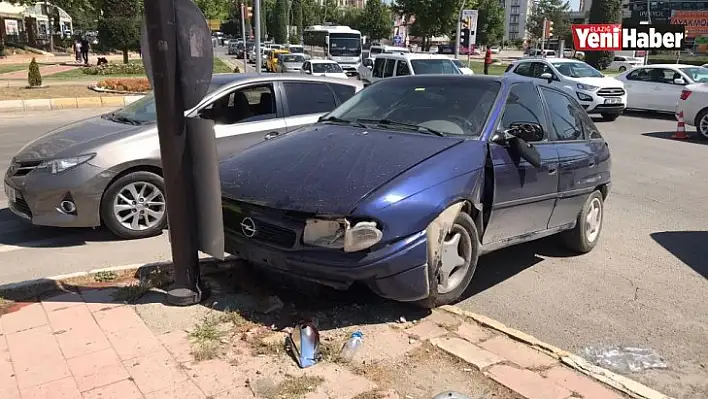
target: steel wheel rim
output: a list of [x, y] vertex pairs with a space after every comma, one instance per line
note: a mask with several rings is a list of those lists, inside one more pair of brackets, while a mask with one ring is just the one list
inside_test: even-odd
[[152, 183], [144, 182], [135, 182], [127, 185], [122, 188], [115, 197], [113, 203], [113, 214], [117, 221], [125, 228], [134, 231], [142, 231], [155, 227], [161, 223], [165, 214], [165, 200], [164, 195], [160, 189]]
[[445, 294], [454, 290], [461, 284], [465, 277], [470, 266], [472, 248], [472, 244], [470, 235], [461, 225], [455, 224], [446, 238], [443, 242], [440, 267], [438, 271], [437, 286], [437, 292], [440, 294]]
[[597, 238], [599, 234], [602, 222], [602, 204], [599, 198], [593, 198], [589, 206], [588, 211], [586, 215], [585, 224], [586, 238], [590, 243], [594, 242]]
[[707, 114], [703, 116], [699, 122], [698, 130], [700, 134], [707, 138], [708, 138], [708, 114]]

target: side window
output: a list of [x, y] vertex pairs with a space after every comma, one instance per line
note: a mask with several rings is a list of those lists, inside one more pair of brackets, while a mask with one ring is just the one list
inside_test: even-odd
[[335, 84], [329, 84], [330, 88], [332, 89], [339, 100], [340, 104], [346, 101], [354, 95], [356, 90], [354, 86]]
[[674, 71], [669, 69], [657, 68], [652, 68], [649, 74], [651, 83], [656, 83], [673, 84], [673, 79]]
[[[501, 124], [502, 128], [507, 129], [514, 123], [538, 123], [545, 129], [545, 117], [540, 97], [538, 91], [534, 85], [529, 83], [519, 83], [512, 86], [504, 108]], [[548, 135], [545, 131], [545, 141], [548, 140]]]
[[201, 117], [214, 120], [215, 124], [220, 125], [227, 125], [272, 119], [276, 117], [276, 106], [273, 88], [271, 84], [266, 84], [242, 88], [227, 94], [218, 99], [204, 109], [200, 111]]
[[582, 127], [582, 115], [585, 111], [578, 107], [571, 98], [562, 93], [545, 88], [541, 88], [544, 96], [547, 102], [551, 117], [551, 121], [556, 133], [556, 141], [563, 141], [580, 140], [584, 139]]
[[328, 86], [322, 83], [311, 83], [285, 82], [283, 84], [285, 91], [289, 113], [289, 116], [294, 116], [328, 112], [334, 109], [336, 106], [334, 95]]
[[589, 115], [584, 110], [580, 110], [583, 112], [579, 112], [581, 118], [583, 129], [585, 133], [585, 139], [603, 139], [599, 131]]
[[372, 75], [373, 77], [382, 78], [384, 73], [384, 69], [385, 61], [387, 61], [383, 58], [376, 58], [374, 64], [373, 72]]
[[410, 75], [410, 69], [406, 60], [399, 60], [397, 61], [396, 70], [396, 76], [403, 76]]
[[649, 81], [650, 79], [649, 74], [646, 68], [637, 68], [628, 74], [627, 77], [628, 80], [637, 81]]
[[307, 61], [303, 64], [302, 68], [303, 70], [308, 71], [310, 69], [310, 65], [309, 61]]
[[516, 68], [514, 71], [515, 74], [523, 76], [530, 77], [532, 76], [532, 72], [531, 67], [532, 63], [527, 62], [525, 63], [520, 63]]
[[554, 74], [550, 67], [546, 64], [541, 62], [532, 62], [531, 65], [532, 74], [531, 76], [536, 78], [540, 78], [541, 75], [545, 73], [549, 73]]
[[385, 65], [383, 77], [385, 78], [390, 77], [392, 77], [394, 73], [394, 67], [396, 60], [392, 59], [387, 59]]

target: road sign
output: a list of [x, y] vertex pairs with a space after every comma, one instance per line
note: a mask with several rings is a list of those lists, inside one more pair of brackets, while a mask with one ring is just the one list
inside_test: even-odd
[[400, 35], [395, 35], [393, 41], [395, 45], [400, 45], [402, 42], [402, 36]]
[[478, 10], [463, 10], [461, 16], [461, 17], [465, 19], [468, 18], [474, 18], [476, 21], [476, 19], [478, 15]]

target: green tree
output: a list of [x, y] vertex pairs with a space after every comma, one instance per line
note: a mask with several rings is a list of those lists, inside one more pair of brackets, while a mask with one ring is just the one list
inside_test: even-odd
[[[593, 24], [602, 23], [617, 23], [621, 22], [622, 16], [622, 0], [594, 0], [591, 6], [589, 14], [589, 23]], [[607, 68], [612, 61], [613, 53], [604, 51], [585, 52], [585, 62], [600, 70]]]
[[498, 0], [477, 0], [475, 7], [479, 12], [476, 30], [476, 44], [480, 45], [489, 46], [500, 43], [503, 37], [504, 27], [504, 10], [500, 5]]
[[28, 83], [30, 87], [38, 87], [42, 85], [42, 79], [38, 65], [35, 58], [33, 57], [29, 65], [28, 72]]
[[353, 29], [361, 30], [363, 21], [363, 10], [358, 8], [350, 7], [342, 10], [336, 23], [347, 26], [351, 27]]
[[213, 19], [224, 18], [228, 13], [231, 3], [229, 0], [194, 0], [194, 2], [200, 9], [206, 18], [208, 20]]
[[540, 0], [532, 6], [531, 14], [527, 22], [527, 31], [532, 38], [537, 40], [541, 39], [543, 32], [543, 20], [546, 19], [553, 22], [553, 36], [559, 38], [565, 38], [570, 30], [570, 16], [569, 18], [570, 7], [568, 1], [558, 0]]
[[392, 15], [389, 8], [380, 0], [368, 0], [363, 12], [361, 26], [362, 33], [367, 36], [370, 41], [374, 41], [382, 39], [388, 38], [392, 35], [393, 25]]
[[399, 14], [412, 15], [416, 16], [415, 22], [410, 26], [411, 30], [411, 35], [423, 38], [423, 48], [427, 51], [430, 46], [430, 38], [434, 36], [438, 36], [446, 34], [453, 31], [458, 20], [458, 12], [460, 8], [462, 0], [395, 0], [393, 7], [394, 11]]
[[317, 0], [300, 0], [301, 4], [302, 14], [302, 19], [303, 29], [309, 26], [318, 24], [322, 22], [321, 9], [318, 4]]
[[288, 22], [287, 18], [288, 10], [288, 5], [287, 0], [276, 0], [275, 5], [273, 24], [272, 30], [270, 31], [276, 43], [286, 43], [287, 39], [287, 30]]
[[103, 0], [102, 9], [102, 17], [98, 23], [98, 29], [101, 45], [109, 49], [116, 49], [122, 51], [123, 55], [123, 63], [128, 64], [128, 51], [138, 49], [141, 33], [141, 19], [143, 12], [143, 2], [140, 0]]
[[340, 17], [340, 10], [338, 5], [337, 0], [324, 0], [322, 5], [320, 8], [320, 20], [319, 22], [323, 23], [327, 22], [336, 23]]

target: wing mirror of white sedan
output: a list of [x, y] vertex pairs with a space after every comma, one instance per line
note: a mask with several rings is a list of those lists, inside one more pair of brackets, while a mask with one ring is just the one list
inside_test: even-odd
[[545, 79], [547, 80], [549, 84], [553, 82], [554, 78], [552, 74], [548, 72], [547, 72], [540, 75], [540, 78]]
[[682, 78], [677, 78], [673, 80], [673, 83], [676, 85], [685, 85], [688, 83]]

